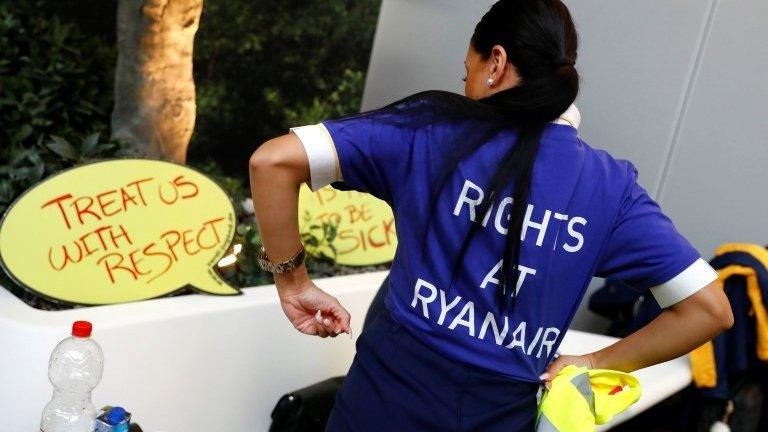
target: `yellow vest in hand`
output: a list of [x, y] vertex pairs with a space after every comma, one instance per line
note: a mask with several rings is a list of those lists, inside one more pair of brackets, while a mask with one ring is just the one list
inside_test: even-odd
[[544, 392], [539, 407], [536, 432], [579, 432], [594, 431], [597, 425], [606, 423], [638, 400], [641, 394], [640, 382], [633, 375], [617, 371], [601, 369], [592, 369], [570, 365], [562, 369], [552, 381], [550, 390]]

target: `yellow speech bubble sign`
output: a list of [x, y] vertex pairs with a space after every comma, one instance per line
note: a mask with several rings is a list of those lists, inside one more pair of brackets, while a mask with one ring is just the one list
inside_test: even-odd
[[107, 304], [129, 302], [161, 296], [188, 286], [216, 295], [237, 295], [240, 291], [224, 282], [212, 268], [226, 252], [234, 235], [235, 213], [227, 194], [213, 181], [193, 169], [163, 161], [126, 159], [97, 162], [58, 173], [30, 189], [9, 208], [0, 224], [0, 262], [7, 273], [19, 284], [45, 297], [74, 304]]
[[338, 232], [333, 244], [337, 252], [336, 261], [340, 264], [354, 266], [374, 265], [392, 261], [397, 245], [397, 239], [392, 211], [387, 203], [369, 194], [353, 191], [339, 191], [329, 185], [314, 192], [304, 184], [301, 189], [299, 200], [299, 223], [303, 230], [307, 229], [303, 220], [305, 212], [309, 212], [311, 223], [331, 222], [338, 225]]

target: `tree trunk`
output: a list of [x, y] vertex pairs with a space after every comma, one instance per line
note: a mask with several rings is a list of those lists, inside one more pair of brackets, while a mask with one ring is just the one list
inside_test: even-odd
[[192, 69], [192, 58], [194, 37], [197, 30], [204, 0], [119, 0], [117, 20], [117, 39], [118, 57], [115, 75], [115, 102], [111, 122], [113, 138], [126, 140], [131, 143], [146, 157], [185, 163], [188, 144], [193, 131], [196, 112], [195, 90]]

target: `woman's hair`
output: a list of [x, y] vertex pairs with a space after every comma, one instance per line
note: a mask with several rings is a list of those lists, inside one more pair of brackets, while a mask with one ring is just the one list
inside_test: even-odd
[[[515, 68], [521, 80], [517, 86], [497, 92], [486, 98], [480, 99], [480, 103], [491, 107], [504, 123], [516, 129], [516, 141], [507, 153], [500, 158], [493, 172], [476, 220], [460, 247], [450, 284], [463, 258], [470, 240], [480, 227], [488, 212], [505, 187], [513, 185], [513, 201], [504, 246], [503, 259], [497, 292], [501, 310], [507, 303], [506, 299], [511, 297], [514, 306], [516, 295], [515, 270], [519, 264], [522, 228], [530, 193], [534, 165], [543, 131], [547, 124], [560, 116], [575, 100], [579, 86], [579, 76], [574, 67], [577, 54], [577, 34], [568, 9], [560, 0], [500, 0], [494, 4], [476, 25], [470, 44], [485, 60], [489, 57], [494, 46], [500, 45], [505, 49], [508, 60]], [[457, 150], [438, 177], [444, 183], [462, 159], [482, 145], [484, 140], [477, 139]], [[511, 283], [511, 289], [505, 289]]]

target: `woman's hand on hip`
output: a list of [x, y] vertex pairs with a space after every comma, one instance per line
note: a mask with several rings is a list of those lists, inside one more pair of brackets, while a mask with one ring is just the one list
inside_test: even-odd
[[301, 332], [310, 335], [317, 335], [321, 337], [335, 337], [343, 331], [351, 335], [350, 325], [351, 315], [339, 302], [336, 298], [317, 287], [311, 280], [306, 280], [299, 286], [289, 290], [278, 288], [282, 308], [286, 316], [295, 328]]
[[550, 389], [552, 380], [556, 377], [560, 370], [569, 365], [574, 365], [582, 367], [586, 367], [592, 369], [596, 367], [596, 366], [590, 353], [585, 355], [562, 355], [555, 358], [549, 365], [545, 373], [540, 376], [546, 389]]

